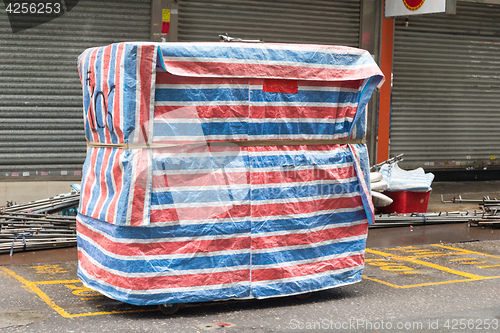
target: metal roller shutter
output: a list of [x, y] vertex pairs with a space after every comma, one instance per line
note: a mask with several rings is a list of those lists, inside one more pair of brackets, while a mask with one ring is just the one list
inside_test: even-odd
[[360, 15], [360, 0], [277, 0], [273, 1], [255, 0], [215, 0], [211, 1], [195, 0], [179, 0], [178, 41], [217, 41], [219, 35], [227, 33], [231, 37], [254, 40], [260, 39], [266, 42], [330, 44], [359, 47]]
[[500, 6], [458, 1], [456, 16], [433, 15], [411, 16], [407, 22], [405, 18], [398, 18], [395, 22], [395, 33], [390, 145], [390, 155], [405, 154], [402, 166], [410, 168], [422, 166], [428, 169], [459, 168], [472, 168], [498, 166], [500, 155], [500, 57]]
[[4, 5], [0, 3], [0, 179], [10, 178], [14, 180], [31, 179], [44, 176], [60, 178], [78, 177], [85, 157], [86, 148], [83, 127], [83, 118], [81, 90], [76, 60], [79, 54], [88, 47], [106, 45], [114, 42], [132, 40], [148, 40], [150, 32], [151, 0], [105, 0], [103, 1], [81, 1], [70, 11], [64, 15], [49, 22], [27, 30], [13, 33], [6, 15]]

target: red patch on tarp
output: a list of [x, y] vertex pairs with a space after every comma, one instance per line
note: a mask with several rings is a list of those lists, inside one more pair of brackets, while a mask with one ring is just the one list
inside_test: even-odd
[[287, 93], [297, 93], [298, 91], [298, 84], [296, 80], [274, 79], [265, 79], [264, 81], [263, 88], [263, 92]]

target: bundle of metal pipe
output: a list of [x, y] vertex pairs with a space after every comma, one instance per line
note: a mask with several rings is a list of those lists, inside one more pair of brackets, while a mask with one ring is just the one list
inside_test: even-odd
[[55, 197], [31, 202], [26, 204], [14, 205], [0, 208], [0, 254], [7, 253], [13, 254], [14, 252], [35, 250], [64, 247], [76, 246], [76, 217], [50, 214], [78, 207], [79, 201], [79, 193], [70, 193], [68, 194], [62, 194]]
[[78, 191], [74, 193], [60, 194], [60, 195], [53, 197], [23, 204], [18, 204], [5, 207], [0, 209], [0, 212], [10, 213], [13, 212], [27, 212], [25, 211], [36, 213], [52, 213], [60, 211], [71, 208], [77, 207], [79, 203], [79, 199], [80, 195]]
[[18, 212], [6, 213], [0, 214], [0, 253], [11, 253], [26, 250], [35, 250], [60, 247], [76, 246], [76, 217], [72, 216], [53, 215], [49, 215], [30, 213], [23, 214]]
[[375, 218], [375, 223], [369, 227], [372, 228], [382, 228], [404, 226], [413, 226], [437, 224], [458, 223], [468, 223], [474, 218], [482, 216], [476, 212], [471, 213], [467, 212], [447, 212], [445, 213], [436, 213], [414, 214], [407, 215], [393, 214], [389, 214], [377, 215]]

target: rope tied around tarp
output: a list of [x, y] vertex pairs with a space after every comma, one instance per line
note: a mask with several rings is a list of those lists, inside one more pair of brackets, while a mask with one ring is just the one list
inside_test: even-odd
[[231, 144], [244, 147], [270, 146], [293, 145], [295, 146], [300, 145], [321, 145], [354, 144], [366, 144], [366, 139], [323, 139], [313, 140], [305, 139], [303, 140], [262, 140], [240, 141], [201, 142], [179, 143], [171, 143], [173, 144], [165, 143], [107, 143], [91, 142], [87, 141], [87, 147], [98, 148], [108, 148], [131, 149], [144, 149], [167, 148], [194, 145], [199, 145], [222, 146]]

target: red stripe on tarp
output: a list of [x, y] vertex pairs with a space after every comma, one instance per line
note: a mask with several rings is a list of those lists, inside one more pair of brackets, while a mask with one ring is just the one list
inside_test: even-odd
[[323, 261], [291, 266], [280, 267], [265, 269], [252, 269], [252, 282], [261, 281], [269, 281], [273, 284], [275, 280], [291, 278], [311, 275], [326, 272], [330, 272], [336, 275], [336, 271], [341, 269], [350, 268], [361, 266], [364, 264], [364, 254], [357, 255], [332, 259]]
[[139, 123], [135, 123], [135, 129], [141, 132], [138, 142], [152, 142], [152, 138], [149, 138], [149, 128], [145, 128], [142, 126], [149, 126], [150, 114], [152, 114], [151, 105], [151, 92], [154, 88], [153, 75], [153, 60], [157, 50], [154, 45], [140, 45], [136, 47], [140, 50], [140, 58], [137, 60], [139, 64], [139, 72], [136, 78], [138, 82], [140, 91], [140, 99], [138, 102], [140, 103], [139, 116]]
[[[122, 83], [120, 79], [122, 71], [122, 64], [124, 43], [120, 43], [117, 47], [116, 54], [115, 75], [114, 82], [115, 86], [113, 98], [113, 127], [119, 143], [124, 143], [124, 135], [123, 130], [121, 126], [121, 121], [123, 116], [122, 111], [121, 95], [122, 89]], [[119, 193], [121, 190], [121, 186], [118, 191]]]
[[355, 177], [356, 173], [353, 166], [347, 167], [332, 169], [320, 169], [298, 170], [293, 169], [281, 171], [257, 172], [253, 172], [250, 174], [251, 178], [251, 182], [253, 185], [264, 184], [287, 183], [291, 183], [300, 182], [302, 186], [307, 186], [307, 182], [321, 180], [319, 181], [340, 180]]
[[151, 189], [148, 185], [149, 174], [151, 171], [149, 167], [149, 151], [146, 149], [137, 149], [132, 163], [136, 164], [135, 172], [131, 175], [133, 178], [132, 187], [133, 185], [133, 191], [129, 200], [132, 200], [132, 204], [130, 208], [130, 226], [141, 226], [148, 222], [144, 220], [144, 215], [145, 209], [149, 209], [149, 202], [146, 208], [146, 196]]
[[88, 166], [88, 175], [83, 175], [84, 177], [83, 187], [81, 191], [81, 213], [88, 216], [93, 216], [93, 212], [88, 212], [89, 201], [91, 198], [91, 191], [96, 179], [95, 174], [95, 170], [97, 158], [97, 148], [92, 148], [88, 147], [87, 150], [87, 159], [90, 154], [90, 162]]
[[126, 239], [126, 242], [115, 241], [110, 239], [105, 235], [94, 231], [79, 223], [78, 228], [79, 234], [89, 237], [92, 241], [105, 250], [116, 255], [132, 257], [133, 256], [144, 256], [144, 260], [149, 256], [163, 256], [167, 255], [173, 257], [170, 259], [175, 259], [176, 254], [185, 254], [190, 253], [194, 254], [203, 253], [211, 253], [230, 250], [241, 250], [250, 249], [251, 241], [250, 236], [240, 237], [235, 234], [233, 238], [221, 239], [197, 240], [196, 237], [188, 241], [176, 241], [176, 238], [162, 238], [159, 242], [149, 239], [150, 243], [145, 243], [135, 242], [131, 239]]
[[222, 84], [233, 84], [248, 85], [248, 78], [222, 78], [202, 77], [184, 76], [174, 75], [168, 72], [156, 72], [156, 84], [165, 84], [188, 85], [215, 84], [219, 85]]
[[274, 106], [267, 105], [263, 106], [258, 106], [250, 104], [250, 117], [249, 122], [252, 119], [294, 119], [298, 118], [315, 119], [328, 119], [332, 121], [329, 123], [334, 123], [336, 119], [348, 117], [347, 118], [353, 119], [357, 111], [357, 107], [352, 106], [336, 107], [298, 106], [300, 105]]
[[187, 274], [167, 276], [163, 276], [159, 275], [150, 277], [131, 277], [119, 275], [117, 271], [113, 272], [101, 268], [93, 264], [86, 256], [83, 252], [79, 251], [79, 262], [82, 268], [91, 276], [97, 277], [103, 282], [108, 283], [114, 287], [139, 291], [144, 290], [146, 294], [148, 290], [178, 288], [193, 288], [192, 291], [197, 291], [196, 287], [205, 286], [216, 286], [230, 284], [234, 284], [249, 281], [250, 277], [250, 269], [235, 270], [220, 272], [193, 274]]
[[249, 105], [214, 105], [192, 106], [189, 108], [195, 108], [196, 112], [196, 117], [188, 117], [184, 112], [172, 112], [186, 108], [186, 106], [181, 106], [175, 105], [175, 102], [168, 102], [172, 105], [163, 106], [157, 105], [155, 107], [155, 120], [182, 119], [189, 119], [204, 118], [208, 119], [217, 118], [247, 118], [249, 114]]
[[99, 186], [100, 190], [99, 193], [99, 197], [95, 200], [96, 204], [94, 208], [94, 212], [93, 216], [99, 220], [100, 213], [103, 206], [108, 197], [107, 176], [106, 171], [108, 164], [113, 162], [109, 158], [111, 154], [111, 148], [100, 148], [104, 150], [104, 155], [102, 159], [101, 170], [99, 170]]
[[116, 149], [117, 151], [113, 160], [112, 161], [112, 165], [111, 174], [114, 180], [115, 187], [115, 191], [108, 208], [108, 211], [106, 217], [106, 221], [113, 223], [117, 223], [117, 205], [118, 201], [123, 189], [123, 172], [121, 168], [122, 162], [122, 157], [125, 153], [125, 150], [121, 149]]
[[110, 72], [110, 64], [112, 45], [109, 45], [103, 48], [102, 61], [103, 65], [102, 66], [101, 79], [102, 95], [100, 95], [101, 108], [102, 112], [102, 120], [105, 127], [103, 130], [104, 134], [104, 143], [111, 143], [110, 126], [108, 126], [108, 109], [109, 103], [108, 99], [109, 93], [108, 81]]
[[151, 223], [184, 221], [195, 220], [205, 220], [210, 224], [210, 220], [214, 220], [231, 218], [235, 218], [237, 219], [250, 216], [250, 211], [251, 207], [249, 203], [244, 205], [224, 206], [216, 206], [217, 211], [210, 209], [213, 207], [191, 207], [187, 208], [151, 209]]
[[335, 87], [351, 89], [359, 89], [363, 83], [364, 79], [361, 79], [357, 80], [335, 81], [316, 81], [302, 80], [298, 81], [299, 83], [299, 87], [303, 86], [324, 87]]
[[[170, 185], [171, 187], [190, 186], [196, 187], [205, 186], [228, 185], [239, 185], [248, 184], [248, 180], [247, 173], [243, 172], [225, 172], [220, 169], [214, 169], [214, 172], [210, 173], [180, 174], [168, 174], [168, 170], [166, 175], [154, 175], [152, 185], [153, 188], [164, 188]], [[171, 191], [167, 187], [165, 191]]]
[[366, 235], [368, 231], [368, 223], [359, 224], [350, 226], [324, 229], [317, 231], [305, 233], [293, 233], [297, 230], [289, 230], [290, 233], [273, 236], [255, 237], [253, 234], [252, 241], [252, 250], [292, 246], [297, 246], [309, 244], [313, 246], [317, 243], [332, 240], [356, 236]]
[[253, 201], [252, 210], [252, 217], [264, 217], [269, 216], [290, 215], [317, 212], [324, 210], [341, 209], [364, 207], [361, 198], [358, 194], [357, 196], [313, 200], [298, 202], [290, 201], [282, 203], [261, 204], [258, 200]]
[[362, 68], [340, 68], [326, 69], [322, 67], [292, 66], [273, 64], [272, 65], [253, 63], [231, 63], [229, 58], [228, 62], [208, 62], [186, 61], [177, 61], [169, 60], [165, 62], [166, 70], [175, 75], [186, 76], [216, 76], [239, 77], [272, 78], [286, 78], [302, 80], [306, 80], [311, 77], [317, 80], [327, 80], [331, 81], [346, 80], [358, 80], [381, 74], [377, 66], [369, 66]]
[[314, 152], [319, 151], [326, 151], [331, 152], [332, 156], [337, 153], [340, 153], [334, 150], [343, 150], [343, 152], [347, 152], [348, 146], [347, 144], [343, 144], [339, 145], [338, 144], [324, 145], [306, 145], [308, 144], [300, 145], [279, 145], [279, 140], [273, 140], [276, 141], [276, 145], [262, 146], [254, 146], [242, 147], [242, 149], [248, 149], [249, 153], [252, 153], [257, 155], [261, 152], [275, 152], [278, 154], [281, 152], [285, 153], [291, 151], [303, 151], [305, 155], [309, 155], [314, 156]]
[[[357, 107], [352, 106], [336, 107], [313, 107], [292, 105], [286, 106], [272, 106], [268, 105], [264, 106], [249, 105], [209, 105], [205, 106], [194, 106], [191, 108], [196, 108], [198, 119], [216, 119], [245, 118], [244, 122], [249, 122], [253, 119], [268, 119], [273, 120], [277, 118], [282, 119], [330, 119], [333, 123], [336, 119], [348, 117], [352, 120], [357, 112]], [[196, 119], [192, 117], [187, 117], [181, 112], [172, 112], [186, 108], [186, 106], [178, 106], [173, 102], [168, 106], [155, 106], [155, 120], [159, 121], [171, 119]]]
[[[156, 84], [166, 84], [179, 85], [181, 90], [185, 85], [192, 85], [194, 86], [199, 85], [214, 84], [218, 85], [222, 84], [245, 85], [249, 84], [249, 78], [222, 78], [204, 77], [182, 76], [172, 74], [168, 72], [157, 72], [156, 77]], [[354, 79], [356, 80], [336, 81], [327, 81], [305, 80], [295, 80], [299, 89], [303, 86], [308, 87], [314, 86], [321, 87], [332, 87], [352, 89], [359, 89], [363, 83], [363, 79]], [[264, 85], [264, 78], [262, 79], [258, 79], [252, 80], [252, 85]], [[287, 79], [283, 79], [284, 81], [288, 81]]]

